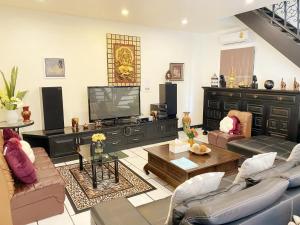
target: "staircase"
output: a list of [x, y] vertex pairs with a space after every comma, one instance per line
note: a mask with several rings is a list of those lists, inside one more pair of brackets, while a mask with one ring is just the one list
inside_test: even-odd
[[299, 5], [300, 0], [289, 0], [267, 7], [262, 8], [252, 11], [236, 15], [236, 17], [244, 23], [259, 35], [263, 38], [284, 55], [293, 62], [300, 68], [300, 3]]

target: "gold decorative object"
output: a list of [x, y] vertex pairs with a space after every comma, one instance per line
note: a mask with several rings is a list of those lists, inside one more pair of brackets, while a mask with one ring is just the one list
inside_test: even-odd
[[235, 75], [233, 71], [233, 67], [229, 76], [229, 83], [228, 87], [230, 88], [234, 88], [236, 86], [234, 85], [235, 79]]
[[140, 41], [140, 37], [130, 36], [126, 35], [112, 34], [106, 34], [107, 44], [107, 60], [108, 82], [109, 86], [140, 86], [141, 78], [141, 64]]
[[188, 129], [190, 129], [191, 121], [191, 117], [189, 116], [190, 112], [184, 112], [183, 111], [184, 115], [182, 119], [183, 131], [186, 132], [187, 132]]
[[299, 81], [298, 83], [295, 77], [294, 80], [294, 91], [299, 91], [299, 85], [300, 87], [299, 83]]
[[78, 130], [79, 128], [79, 118], [72, 118], [71, 122], [72, 124], [72, 128]]
[[83, 126], [83, 129], [86, 130], [90, 127], [89, 126], [86, 122]]
[[283, 80], [283, 77], [280, 84], [281, 86], [281, 90], [286, 90], [286, 84]]

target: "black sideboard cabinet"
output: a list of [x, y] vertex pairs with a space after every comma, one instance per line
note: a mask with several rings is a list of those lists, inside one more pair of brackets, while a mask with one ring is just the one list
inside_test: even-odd
[[300, 121], [300, 92], [291, 91], [269, 90], [255, 89], [219, 88], [203, 87], [204, 91], [203, 125], [204, 129], [211, 130], [219, 129], [219, 123], [227, 114], [230, 110], [234, 109], [242, 111], [247, 111], [253, 113], [252, 135], [262, 135], [260, 134], [275, 136], [287, 139], [296, 142], [300, 142], [300, 135], [299, 131]]
[[178, 121], [177, 117], [172, 119], [166, 119], [137, 124], [132, 123], [126, 124], [108, 126], [104, 126], [96, 129], [94, 125], [90, 125], [88, 129], [84, 130], [82, 126], [80, 126], [78, 131], [74, 131], [71, 127], [66, 127], [63, 133], [53, 134], [48, 134], [43, 130], [27, 132], [23, 132], [22, 134], [25, 141], [29, 142], [32, 147], [41, 147], [45, 148], [50, 157], [56, 162], [58, 162], [77, 158], [74, 146], [75, 137], [80, 139], [80, 144], [89, 144], [91, 141], [91, 136], [96, 133], [100, 132], [105, 134], [107, 138], [104, 148], [106, 152], [113, 152], [140, 146], [174, 139], [178, 137]]

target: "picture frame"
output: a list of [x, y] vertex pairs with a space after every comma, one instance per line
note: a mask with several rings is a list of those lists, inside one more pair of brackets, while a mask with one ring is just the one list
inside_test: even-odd
[[184, 79], [184, 63], [170, 63], [169, 70], [170, 71], [169, 78], [168, 80], [173, 81], [183, 81]]
[[45, 58], [45, 77], [48, 78], [65, 78], [65, 63], [63, 58]]

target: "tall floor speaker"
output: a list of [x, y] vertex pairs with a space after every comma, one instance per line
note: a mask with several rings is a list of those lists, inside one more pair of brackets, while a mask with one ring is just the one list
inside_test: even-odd
[[163, 84], [160, 84], [159, 89], [160, 104], [166, 104], [167, 106], [167, 113], [169, 118], [175, 118], [177, 114], [177, 84], [167, 83]]
[[44, 122], [44, 128], [46, 131], [55, 130], [63, 130], [64, 128], [64, 119], [63, 104], [62, 91], [62, 87], [41, 87], [43, 111], [42, 113]]

